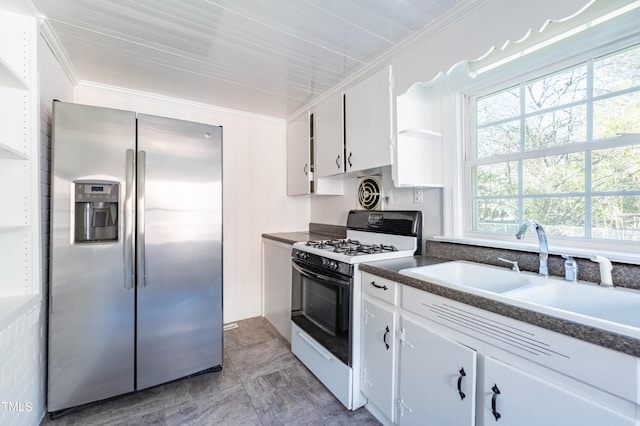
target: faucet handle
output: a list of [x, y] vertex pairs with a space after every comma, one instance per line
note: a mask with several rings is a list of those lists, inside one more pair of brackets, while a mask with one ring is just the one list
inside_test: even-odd
[[565, 260], [564, 264], [565, 270], [565, 280], [573, 282], [578, 282], [578, 265], [576, 261], [572, 256], [568, 255], [561, 255]]
[[589, 259], [599, 264], [600, 274], [600, 285], [613, 286], [612, 275], [611, 276], [612, 266], [611, 261], [607, 258], [603, 256], [599, 255], [594, 255]]
[[519, 273], [520, 271], [518, 264], [518, 261], [514, 261], [499, 257], [498, 256], [498, 260], [512, 264], [512, 270]]

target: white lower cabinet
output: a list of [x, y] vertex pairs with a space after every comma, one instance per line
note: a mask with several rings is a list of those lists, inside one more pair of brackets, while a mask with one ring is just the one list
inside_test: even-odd
[[362, 306], [362, 325], [361, 338], [362, 358], [361, 391], [367, 396], [369, 404], [373, 404], [388, 420], [395, 421], [395, 381], [396, 349], [396, 327], [397, 315], [393, 305], [364, 296]]
[[[640, 425], [639, 388], [640, 359], [632, 357], [489, 312], [363, 272], [362, 320], [362, 391], [369, 399], [367, 407], [383, 424], [453, 426], [539, 426], [544, 425], [581, 426], [588, 425], [625, 426]], [[522, 346], [528, 340], [545, 347], [546, 352], [534, 352], [530, 346]], [[614, 384], [602, 375], [616, 377]], [[603, 374], [600, 364], [609, 366]], [[505, 341], [510, 342], [506, 350], [502, 345]], [[528, 338], [521, 341], [514, 340], [519, 336]], [[584, 367], [576, 370], [572, 365]]]
[[400, 331], [399, 418], [400, 425], [424, 425], [473, 426], [475, 422], [476, 378], [476, 351], [441, 335], [434, 333], [418, 321], [412, 319], [407, 315], [402, 315]]
[[291, 259], [292, 245], [275, 241], [264, 238], [262, 240], [262, 283], [263, 315], [278, 331], [287, 341], [291, 342], [291, 289], [292, 285], [291, 264]]
[[592, 401], [570, 392], [557, 385], [515, 368], [485, 355], [483, 369], [484, 376], [482, 394], [482, 425], [517, 426], [566, 425], [633, 426], [636, 422], [600, 405], [596, 401]]

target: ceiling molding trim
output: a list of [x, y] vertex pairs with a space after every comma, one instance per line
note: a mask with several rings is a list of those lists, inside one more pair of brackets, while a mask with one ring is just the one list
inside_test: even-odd
[[40, 34], [47, 45], [69, 79], [74, 87], [80, 83], [80, 79], [71, 61], [48, 20], [44, 17], [38, 17], [39, 22]]
[[119, 94], [125, 96], [129, 96], [177, 104], [212, 111], [217, 113], [230, 114], [237, 116], [241, 116], [249, 118], [272, 121], [282, 123], [286, 121], [282, 118], [264, 115], [247, 112], [194, 101], [162, 95], [154, 93], [113, 86], [85, 80], [81, 80], [77, 85], [76, 89], [84, 87], [101, 91]]
[[462, 3], [458, 5], [439, 17], [422, 29], [370, 62], [363, 68], [342, 82], [337, 86], [312, 101], [288, 116], [287, 120], [294, 118], [306, 112], [327, 98], [343, 92], [349, 87], [373, 73], [384, 67], [392, 64], [394, 60], [416, 47], [434, 37], [451, 26], [464, 19], [468, 16], [492, 1], [493, 0], [474, 0]]

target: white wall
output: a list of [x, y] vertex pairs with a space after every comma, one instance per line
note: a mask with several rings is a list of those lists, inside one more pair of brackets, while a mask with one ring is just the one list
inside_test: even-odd
[[347, 218], [347, 214], [350, 209], [357, 209], [358, 199], [357, 179], [359, 175], [381, 175], [384, 194], [391, 190], [391, 201], [383, 204], [383, 210], [419, 210], [423, 212], [423, 238], [442, 234], [442, 188], [422, 188], [423, 194], [423, 202], [419, 204], [413, 203], [413, 188], [397, 188], [393, 187], [390, 167], [384, 167], [379, 169], [370, 170], [359, 174], [353, 173], [344, 175], [344, 196], [315, 196], [311, 198], [311, 211], [310, 222], [345, 226]]
[[79, 103], [134, 111], [143, 113], [223, 126], [223, 241], [224, 319], [225, 323], [261, 315], [261, 234], [267, 232], [281, 232], [307, 230], [309, 220], [309, 200], [305, 197], [286, 197], [286, 128], [283, 120], [217, 108], [212, 106], [98, 85], [82, 83], [76, 87], [75, 101]]

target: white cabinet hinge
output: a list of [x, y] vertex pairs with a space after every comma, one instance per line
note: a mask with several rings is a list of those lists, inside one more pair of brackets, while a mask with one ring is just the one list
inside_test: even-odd
[[399, 333], [399, 339], [400, 343], [404, 346], [405, 345], [412, 349], [415, 347], [407, 341], [406, 340], [406, 335], [405, 330], [406, 329], [402, 328]]
[[399, 415], [400, 417], [404, 416], [405, 412], [405, 410], [409, 413], [413, 412], [412, 411], [412, 409], [407, 405], [406, 405], [402, 399], [399, 399], [398, 401]]
[[374, 317], [374, 316], [366, 307], [363, 311], [363, 320], [364, 324], [366, 324], [368, 323], [368, 319], [369, 317], [373, 319]]

